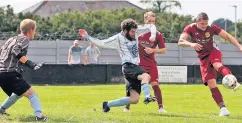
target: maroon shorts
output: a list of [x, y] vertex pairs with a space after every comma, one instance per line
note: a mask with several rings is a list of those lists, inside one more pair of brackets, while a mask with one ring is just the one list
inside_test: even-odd
[[139, 65], [148, 72], [151, 77], [150, 83], [151, 82], [157, 82], [158, 84], [158, 73], [157, 64], [151, 64], [147, 65]]
[[207, 81], [211, 79], [216, 79], [217, 77], [217, 73], [215, 69], [214, 69], [212, 64], [216, 62], [218, 62], [222, 63], [222, 55], [221, 51], [218, 50], [214, 48], [209, 55], [202, 59], [200, 59], [200, 68], [202, 79], [204, 84], [207, 85]]

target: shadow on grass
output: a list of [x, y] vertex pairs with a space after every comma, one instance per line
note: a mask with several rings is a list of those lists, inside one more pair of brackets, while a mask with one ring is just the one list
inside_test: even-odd
[[187, 115], [174, 114], [162, 113], [148, 113], [147, 115], [157, 116], [166, 117], [172, 117], [176, 118], [174, 117], [188, 118], [206, 118], [208, 117], [202, 116], [188, 116], [191, 114]]
[[[47, 121], [52, 122], [61, 123], [59, 122], [63, 123], [67, 122], [65, 123], [71, 123], [69, 122], [73, 123], [77, 123], [78, 121], [68, 119], [64, 118], [54, 118], [52, 119], [51, 117], [47, 117], [50, 118], [46, 121], [49, 122]], [[21, 122], [36, 122], [35, 119], [35, 117], [33, 116], [29, 116], [25, 117], [20, 117], [19, 120]]]
[[221, 118], [225, 118], [233, 120], [240, 120], [241, 122], [242, 118], [241, 116], [233, 116], [233, 115], [221, 117], [217, 115], [219, 114], [209, 114], [209, 116], [214, 117]]
[[229, 120], [230, 119], [242, 120], [242, 117], [240, 116], [228, 116]]
[[[207, 116], [198, 116], [200, 115], [195, 116], [192, 116], [192, 114], [180, 115], [182, 114], [171, 114], [165, 113], [167, 114], [163, 113], [149, 113], [145, 115], [159, 116], [164, 117], [172, 117], [176, 118], [174, 117], [189, 118], [227, 118], [229, 119], [240, 120], [241, 122], [242, 118], [241, 116], [231, 116], [223, 117], [219, 117], [218, 114], [210, 113], [203, 113]], [[208, 116], [206, 115], [210, 115]]]
[[10, 116], [8, 116], [0, 115], [0, 121], [5, 123], [5, 121], [12, 122], [10, 121], [14, 121], [14, 118]]

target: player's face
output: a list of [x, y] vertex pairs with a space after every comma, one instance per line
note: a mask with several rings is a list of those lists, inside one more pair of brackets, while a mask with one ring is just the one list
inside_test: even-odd
[[202, 20], [202, 19], [196, 22], [197, 23], [197, 27], [202, 30], [205, 31], [208, 25], [208, 20]]
[[136, 28], [131, 28], [129, 32], [128, 33], [128, 38], [129, 36], [132, 40], [135, 39], [136, 29]]
[[149, 24], [155, 24], [155, 17], [152, 16], [148, 16], [147, 19], [146, 23]]
[[35, 29], [29, 31], [28, 34], [30, 36], [28, 36], [31, 40], [35, 38], [34, 37], [36, 32], [36, 26]]

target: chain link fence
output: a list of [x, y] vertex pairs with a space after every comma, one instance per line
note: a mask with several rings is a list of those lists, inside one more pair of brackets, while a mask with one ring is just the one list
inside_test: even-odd
[[[59, 39], [60, 40], [80, 40], [80, 36], [77, 32], [79, 31], [74, 31], [72, 32], [60, 32], [50, 33], [46, 33], [40, 32], [42, 33], [37, 32], [35, 36], [35, 40], [38, 40], [51, 41]], [[177, 43], [179, 39], [180, 34], [167, 33], [163, 33], [165, 42], [170, 43]], [[18, 35], [18, 33], [14, 32], [0, 32], [0, 40], [6, 40], [10, 38], [11, 37]], [[118, 33], [118, 32], [110, 34], [102, 34], [104, 33], [95, 34], [91, 32], [90, 31], [90, 35], [93, 37], [100, 39], [105, 39], [110, 37]], [[214, 39], [215, 43], [230, 43], [230, 42], [223, 39], [218, 36], [215, 36]], [[242, 41], [239, 37], [238, 40], [241, 44], [242, 42]]]
[[[77, 32], [78, 31], [75, 31], [71, 32], [63, 32], [47, 33], [37, 32], [35, 36], [35, 40], [39, 40], [52, 41], [57, 39], [62, 40], [79, 40], [81, 38]], [[164, 38], [166, 42], [173, 43], [177, 43], [179, 38], [180, 34], [164, 34]], [[18, 35], [18, 33], [14, 32], [0, 32], [0, 40], [6, 40], [10, 38], [11, 37]], [[101, 33], [97, 34], [93, 34], [91, 31], [90, 34], [91, 36], [99, 39], [103, 39], [108, 38], [118, 33], [118, 32], [110, 34], [105, 34]]]

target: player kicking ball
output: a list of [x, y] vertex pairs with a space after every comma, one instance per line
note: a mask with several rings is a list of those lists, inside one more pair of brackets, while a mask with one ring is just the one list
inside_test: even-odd
[[[149, 39], [152, 33], [148, 32], [144, 34], [139, 36], [138, 38], [139, 42], [139, 50], [140, 62], [140, 66], [147, 71], [148, 71], [151, 77], [150, 84], [152, 87], [154, 91], [154, 94], [157, 100], [159, 112], [165, 112], [167, 111], [163, 108], [162, 95], [161, 90], [159, 86], [158, 79], [158, 74], [157, 63], [154, 54], [162, 54], [166, 52], [166, 50], [163, 35], [159, 32], [156, 33], [156, 37], [155, 41], [150, 41]], [[151, 11], [144, 13], [144, 19], [145, 25], [148, 24], [155, 24], [155, 13], [154, 13]], [[130, 105], [128, 105], [124, 108], [124, 112], [129, 112], [130, 110]], [[159, 49], [155, 47], [157, 47], [158, 45]]]
[[156, 101], [156, 99], [155, 98], [151, 96], [150, 91], [149, 83], [150, 79], [150, 75], [142, 68], [139, 66], [140, 58], [139, 60], [138, 45], [138, 41], [137, 36], [144, 34], [148, 32], [151, 32], [152, 36], [151, 35], [151, 40], [155, 40], [156, 29], [155, 25], [147, 25], [142, 27], [138, 27], [137, 23], [132, 19], [126, 19], [122, 21], [121, 26], [122, 31], [120, 33], [109, 38], [104, 40], [100, 40], [89, 37], [86, 31], [84, 30], [79, 30], [81, 36], [94, 43], [97, 45], [109, 48], [117, 49], [120, 55], [122, 62], [122, 71], [125, 77], [125, 79], [129, 82], [126, 82], [128, 88], [127, 93], [127, 97], [124, 97], [119, 99], [106, 102], [107, 101], [103, 102], [103, 112], [107, 112], [113, 107], [122, 106], [132, 104], [137, 104], [139, 100], [140, 96], [141, 89], [143, 90], [144, 94], [144, 103], [147, 104]]
[[[222, 56], [221, 52], [217, 47], [213, 40], [214, 35], [218, 35], [226, 40], [228, 40], [232, 43], [241, 51], [242, 51], [242, 47], [235, 38], [222, 29], [215, 25], [208, 26], [208, 21], [209, 19], [206, 13], [201, 13], [197, 16], [196, 21], [196, 23], [193, 23], [185, 27], [184, 31], [181, 35], [179, 40], [178, 45], [184, 47], [190, 47], [194, 48], [200, 61], [200, 69], [203, 83], [210, 88], [212, 96], [215, 101], [219, 107], [220, 108], [220, 112], [219, 116], [229, 116], [230, 112], [228, 110], [225, 106], [222, 95], [218, 88], [216, 84], [216, 77], [217, 79], [216, 70], [224, 76], [232, 74], [230, 70], [222, 64]], [[234, 89], [237, 89], [240, 85], [237, 81]], [[187, 40], [190, 35], [191, 41], [191, 42], [187, 41]]]
[[35, 70], [39, 69], [42, 65], [43, 64], [37, 64], [27, 59], [26, 55], [28, 50], [29, 42], [29, 41], [33, 39], [35, 34], [36, 28], [36, 22], [30, 19], [23, 19], [25, 20], [21, 21], [20, 26], [21, 34], [17, 36], [15, 36], [11, 38], [1, 47], [0, 52], [0, 85], [3, 91], [9, 96], [4, 102], [1, 106], [0, 110], [0, 114], [3, 114], [8, 115], [5, 111], [11, 106], [20, 98], [24, 96], [28, 98], [33, 109], [34, 109], [34, 113], [36, 117], [36, 121], [47, 121], [47, 116], [43, 115], [41, 106], [39, 98], [34, 90], [27, 82], [23, 77], [22, 74], [22, 68], [21, 70], [22, 65], [25, 65]]

